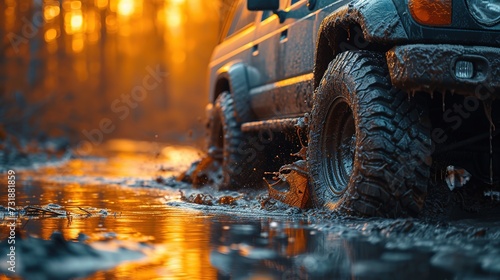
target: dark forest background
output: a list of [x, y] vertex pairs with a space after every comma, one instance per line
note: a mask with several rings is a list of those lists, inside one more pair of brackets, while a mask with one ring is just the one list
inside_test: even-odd
[[[89, 138], [85, 133], [92, 135], [96, 129], [100, 130], [103, 119], [110, 120], [113, 132], [103, 132], [103, 141], [119, 138], [177, 143], [201, 144], [202, 140], [207, 96], [207, 69], [211, 53], [217, 43], [219, 30], [233, 1], [171, 0], [20, 0], [1, 0], [0, 5], [0, 34], [3, 40], [0, 51], [0, 139], [3, 149], [9, 149], [8, 143], [14, 143], [21, 148], [31, 143], [40, 143], [49, 139], [60, 139], [73, 146]], [[147, 96], [132, 106], [123, 101], [122, 95], [130, 95], [134, 88], [143, 84], [143, 78], [149, 74], [148, 69], [160, 69], [168, 74], [159, 85], [147, 91]], [[125, 108], [119, 111], [111, 109], [114, 101], [117, 107], [129, 107], [129, 114], [125, 114]]]

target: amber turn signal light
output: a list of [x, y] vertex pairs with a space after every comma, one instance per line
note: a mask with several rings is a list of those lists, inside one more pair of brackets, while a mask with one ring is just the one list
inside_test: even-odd
[[451, 25], [452, 21], [452, 0], [409, 0], [408, 6], [411, 14], [414, 20], [421, 24], [425, 25], [442, 26], [447, 25]]

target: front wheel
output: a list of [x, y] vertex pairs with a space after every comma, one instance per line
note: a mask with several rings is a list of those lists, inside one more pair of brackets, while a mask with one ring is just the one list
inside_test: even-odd
[[430, 174], [431, 154], [430, 128], [426, 123], [427, 118], [421, 102], [415, 98], [409, 99], [407, 94], [392, 87], [385, 60], [383, 54], [361, 51], [340, 53], [330, 64], [315, 95], [311, 116], [308, 153], [309, 171], [313, 187], [312, 194], [314, 201], [320, 206], [346, 213], [364, 216], [385, 216], [389, 217], [415, 215], [421, 210], [427, 191], [428, 178]]

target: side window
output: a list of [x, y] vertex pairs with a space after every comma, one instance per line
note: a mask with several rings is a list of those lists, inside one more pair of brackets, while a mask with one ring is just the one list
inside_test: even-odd
[[249, 11], [246, 6], [246, 0], [240, 0], [236, 9], [233, 17], [233, 21], [229, 29], [226, 37], [228, 37], [239, 31], [245, 27], [253, 23], [256, 17], [256, 12], [254, 11]]

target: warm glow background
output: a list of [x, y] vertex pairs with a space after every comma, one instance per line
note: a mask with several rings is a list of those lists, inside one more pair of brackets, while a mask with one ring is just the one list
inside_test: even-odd
[[[52, 136], [68, 136], [74, 144], [85, 138], [81, 131], [97, 129], [102, 118], [109, 118], [116, 127], [113, 132], [104, 135], [104, 140], [123, 138], [189, 143], [199, 142], [203, 132], [204, 107], [207, 101], [207, 66], [213, 47], [217, 44], [221, 6], [220, 1], [178, 0], [1, 0], [0, 5], [0, 34], [3, 39], [1, 48], [0, 69], [0, 130], [22, 135], [31, 139], [43, 139], [46, 133]], [[146, 67], [156, 68], [158, 64], [169, 75], [161, 85], [149, 91], [147, 97], [122, 120], [119, 114], [111, 110], [111, 104], [123, 94], [130, 94], [133, 88], [140, 85], [147, 74]]]

